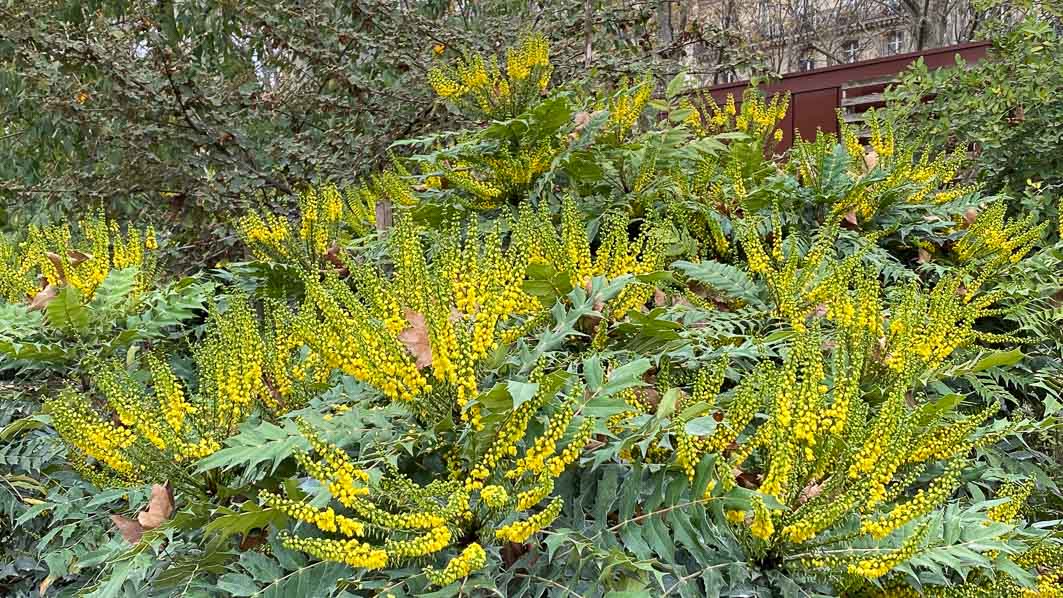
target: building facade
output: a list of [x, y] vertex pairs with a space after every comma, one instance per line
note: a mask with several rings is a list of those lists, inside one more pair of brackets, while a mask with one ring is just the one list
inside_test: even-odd
[[696, 46], [687, 49], [689, 64], [697, 66], [705, 84], [726, 83], [762, 74], [786, 74], [967, 42], [974, 39], [979, 24], [990, 15], [968, 0], [691, 0], [690, 21], [727, 33], [724, 40], [712, 46]]

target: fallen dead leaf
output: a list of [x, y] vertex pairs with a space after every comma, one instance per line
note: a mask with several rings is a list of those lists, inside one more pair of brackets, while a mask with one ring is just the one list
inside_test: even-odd
[[40, 584], [38, 590], [40, 596], [43, 597], [48, 589], [52, 584], [55, 581], [56, 577], [52, 575], [48, 575]]
[[876, 151], [871, 151], [866, 153], [864, 157], [865, 164], [868, 170], [874, 169], [877, 164], [878, 160], [878, 155]]
[[822, 483], [814, 482], [810, 482], [801, 492], [798, 498], [798, 504], [803, 504], [816, 497], [822, 493], [823, 485]]
[[146, 510], [139, 513], [137, 517], [138, 522], [147, 530], [154, 529], [160, 526], [171, 516], [174, 507], [173, 500], [170, 489], [163, 485], [157, 484], [153, 484], [151, 492], [151, 496]]
[[404, 344], [410, 353], [415, 359], [415, 364], [418, 369], [430, 366], [432, 362], [432, 354], [426, 322], [423, 314], [414, 310], [406, 308], [404, 314], [409, 326], [398, 334], [398, 340]]
[[342, 248], [334, 241], [323, 257], [328, 262], [335, 268], [338, 273], [340, 278], [344, 278], [349, 274], [349, 270], [340, 255]]
[[45, 309], [50, 302], [55, 299], [58, 293], [58, 287], [49, 283], [45, 288], [38, 292], [29, 302], [29, 310], [33, 311]]
[[53, 252], [45, 252], [46, 258], [53, 264], [57, 271], [60, 280], [65, 280], [65, 276], [63, 264], [63, 260], [61, 256]]
[[922, 263], [926, 263], [930, 261], [931, 257], [929, 252], [923, 248], [919, 248], [917, 261], [922, 264]]
[[118, 529], [123, 538], [131, 544], [138, 544], [145, 530], [141, 524], [137, 521], [120, 515], [111, 515], [111, 519]]
[[965, 211], [963, 216], [965, 223], [969, 226], [974, 223], [978, 215], [978, 211], [974, 207], [970, 207]]
[[92, 259], [93, 255], [76, 250], [71, 250], [67, 252], [67, 254], [69, 259], [72, 266], [76, 266], [88, 260]]

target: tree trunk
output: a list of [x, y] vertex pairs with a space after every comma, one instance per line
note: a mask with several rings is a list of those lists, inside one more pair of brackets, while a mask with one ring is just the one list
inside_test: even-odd
[[584, 5], [584, 25], [585, 29], [584, 34], [584, 56], [585, 68], [590, 68], [593, 56], [592, 39], [593, 41], [593, 23], [594, 11], [593, 0], [585, 0]]

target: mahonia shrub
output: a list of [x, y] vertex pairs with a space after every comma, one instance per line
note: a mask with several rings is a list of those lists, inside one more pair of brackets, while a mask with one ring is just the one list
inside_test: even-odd
[[428, 422], [452, 416], [477, 425], [480, 408], [470, 402], [480, 393], [477, 369], [492, 353], [517, 339], [544, 308], [541, 302], [521, 288], [528, 257], [514, 248], [503, 248], [498, 230], [481, 235], [473, 232], [463, 239], [456, 224], [446, 230], [431, 260], [427, 259], [420, 228], [407, 219], [399, 222], [390, 241], [391, 262], [388, 273], [371, 264], [348, 261], [349, 281], [331, 270], [321, 277], [315, 272], [304, 272], [306, 298], [300, 309], [289, 317], [295, 341], [310, 351], [307, 359], [338, 370], [379, 390], [387, 399], [402, 403]]
[[[180, 513], [107, 563], [106, 583], [121, 587], [135, 569], [150, 593], [180, 587], [251, 595], [279, 592], [422, 593], [709, 595], [1051, 595], [1059, 586], [1059, 540], [1022, 507], [1045, 477], [1023, 446], [1023, 434], [1049, 431], [1053, 424], [1006, 416], [1007, 391], [1022, 353], [1001, 301], [1016, 291], [1015, 273], [1041, 244], [1044, 227], [963, 182], [963, 155], [931, 153], [897, 138], [889, 122], [869, 113], [867, 144], [848, 126], [774, 156], [788, 101], [751, 92], [718, 105], [689, 99], [679, 76], [659, 96], [654, 80], [622, 81], [610, 90], [550, 89], [549, 47], [535, 35], [522, 39], [504, 60], [476, 57], [431, 71], [430, 83], [442, 100], [472, 117], [470, 128], [397, 143], [392, 166], [347, 191], [324, 185], [302, 192], [298, 215], [249, 215], [236, 225], [254, 261], [215, 272], [235, 289], [219, 298], [190, 360], [162, 350], [126, 353], [126, 361], [99, 360], [90, 381], [52, 397], [47, 407], [77, 469], [100, 486], [121, 489], [148, 482], [175, 487]], [[282, 284], [264, 286], [254, 270], [264, 264]]]
[[98, 214], [79, 222], [76, 233], [67, 224], [42, 227], [31, 225], [24, 240], [20, 242], [5, 237], [0, 244], [0, 297], [9, 302], [29, 301], [42, 308], [62, 287], [71, 288], [81, 302], [91, 300], [95, 291], [113, 270], [134, 268], [138, 270], [136, 288], [137, 292], [145, 292], [154, 282], [156, 271], [156, 257], [153, 251], [159, 248], [155, 232], [151, 227], [141, 230], [130, 227], [124, 234], [117, 222]]
[[236, 227], [238, 234], [253, 257], [258, 260], [291, 263], [310, 268], [336, 263], [335, 253], [339, 243], [348, 238], [366, 236], [375, 224], [376, 197], [384, 195], [375, 182], [372, 191], [368, 184], [341, 190], [332, 184], [308, 188], [300, 194], [298, 202], [299, 223], [293, 227], [285, 217], [275, 214], [249, 213], [238, 220]]
[[290, 340], [291, 330], [280, 325], [262, 327], [246, 297], [234, 296], [228, 298], [224, 311], [212, 306], [205, 337], [194, 349], [195, 381], [182, 381], [164, 357], [152, 354], [146, 357], [149, 385], [116, 360], [107, 360], [92, 369], [92, 384], [102, 400], [69, 387], [44, 405], [61, 437], [70, 447], [72, 464], [84, 475], [101, 486], [126, 486], [151, 482], [170, 483], [186, 489], [201, 489], [206, 481], [189, 473], [196, 461], [220, 449], [222, 441], [236, 432], [239, 425], [258, 412], [273, 418], [303, 404], [304, 400], [296, 383], [321, 384], [329, 373], [299, 356]]
[[[527, 543], [536, 533], [550, 525], [561, 511], [561, 497], [551, 497], [557, 477], [578, 459], [593, 430], [594, 419], [579, 416], [583, 391], [579, 386], [565, 393], [567, 378], [563, 372], [543, 374], [537, 369], [528, 383], [531, 398], [500, 413], [481, 446], [454, 445], [444, 450], [448, 471], [426, 483], [419, 483], [398, 471], [371, 472], [358, 467], [345, 452], [323, 441], [305, 424], [300, 425], [315, 454], [298, 454], [297, 459], [309, 475], [323, 484], [335, 506], [314, 507], [308, 499], [297, 500], [265, 491], [261, 496], [265, 504], [328, 535], [320, 538], [281, 533], [283, 545], [325, 560], [341, 562], [366, 571], [401, 567], [409, 563], [432, 562], [421, 571], [429, 585], [445, 586], [486, 566], [489, 559], [498, 559], [496, 546]], [[538, 434], [533, 434], [528, 424], [544, 415], [548, 421]]]
[[507, 50], [505, 57], [504, 73], [496, 57], [486, 57], [476, 54], [465, 57], [459, 64], [436, 67], [429, 71], [427, 78], [432, 88], [440, 98], [452, 102], [474, 114], [497, 119], [517, 116], [525, 110], [548, 88], [553, 69], [549, 57], [549, 44], [544, 36], [536, 33], [527, 35], [514, 47]]

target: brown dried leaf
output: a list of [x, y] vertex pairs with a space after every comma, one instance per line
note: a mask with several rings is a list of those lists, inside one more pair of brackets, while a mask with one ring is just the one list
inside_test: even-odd
[[758, 474], [754, 474], [747, 472], [735, 467], [732, 471], [734, 478], [739, 485], [747, 489], [756, 489], [760, 484], [761, 476]]
[[38, 592], [41, 597], [43, 597], [48, 589], [56, 579], [56, 577], [52, 575], [48, 575], [39, 585]]
[[61, 281], [65, 281], [65, 276], [63, 264], [63, 260], [61, 256], [53, 252], [45, 252], [46, 257], [55, 267]]
[[29, 310], [33, 311], [45, 309], [50, 302], [55, 299], [58, 293], [58, 287], [49, 283], [45, 288], [38, 292], [29, 302]]
[[878, 156], [877, 152], [873, 151], [869, 151], [864, 157], [865, 164], [868, 170], [874, 169], [878, 162]]
[[420, 369], [431, 365], [433, 360], [426, 322], [424, 315], [419, 312], [406, 308], [403, 313], [410, 326], [398, 334], [398, 340], [404, 344], [416, 361], [416, 367]]
[[584, 111], [580, 111], [575, 114], [573, 120], [575, 125], [574, 130], [579, 131], [583, 129], [591, 120], [591, 113]]
[[642, 398], [651, 408], [655, 410], [660, 402], [660, 393], [655, 387], [648, 387], [638, 391]]
[[668, 297], [664, 292], [659, 289], [655, 289], [653, 298], [654, 306], [661, 307], [667, 305], [668, 301]]
[[339, 275], [340, 278], [344, 278], [350, 273], [346, 265], [340, 256], [342, 249], [335, 241], [332, 244], [323, 256], [325, 260], [334, 266]]
[[111, 515], [111, 519], [124, 539], [131, 544], [138, 544], [145, 530], [141, 524], [137, 521], [120, 515]]
[[824, 484], [812, 481], [801, 492], [798, 498], [798, 504], [803, 504], [821, 494]]
[[166, 486], [158, 484], [153, 484], [147, 510], [140, 512], [137, 517], [138, 522], [147, 530], [154, 529], [163, 524], [171, 515], [173, 511], [173, 499], [170, 491]]
[[76, 266], [88, 260], [92, 259], [93, 255], [76, 250], [71, 250], [67, 252], [67, 254], [69, 259], [72, 266]]
[[965, 223], [969, 226], [974, 223], [977, 218], [978, 214], [978, 210], [974, 207], [970, 207], [965, 211], [963, 216]]
[[919, 248], [917, 261], [922, 264], [922, 263], [926, 263], [930, 261], [931, 257], [929, 252], [923, 248]]

